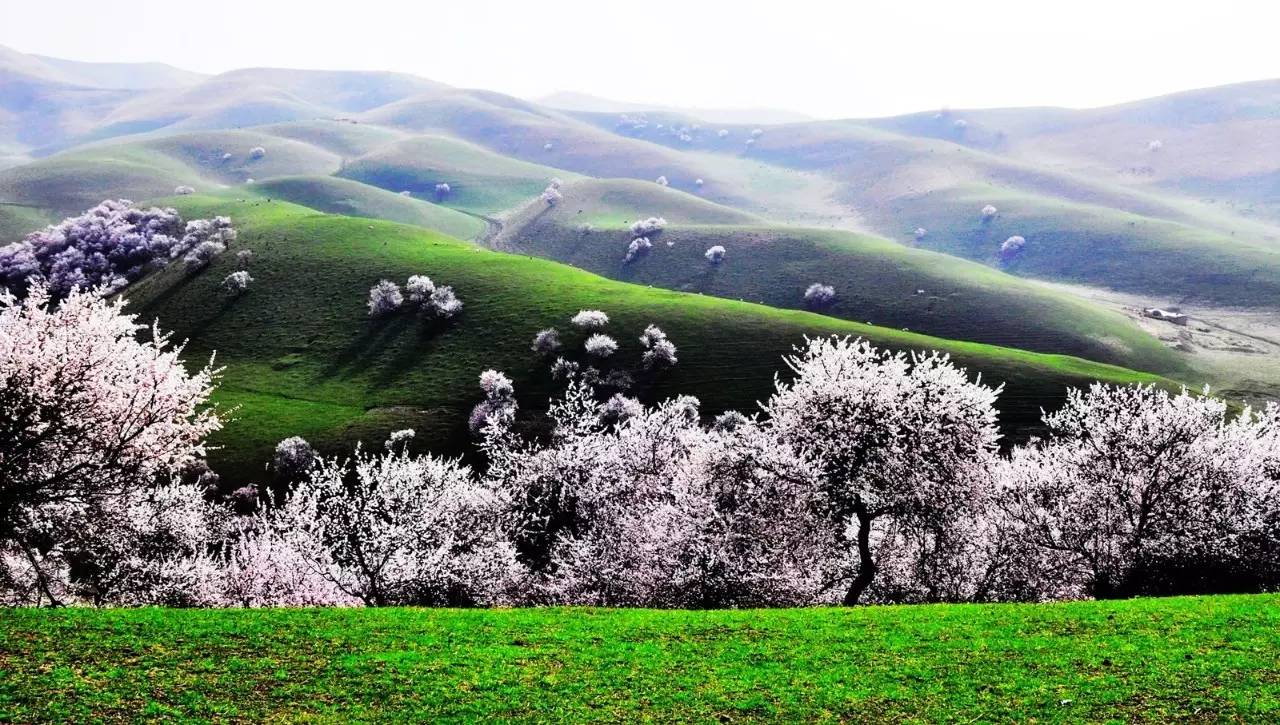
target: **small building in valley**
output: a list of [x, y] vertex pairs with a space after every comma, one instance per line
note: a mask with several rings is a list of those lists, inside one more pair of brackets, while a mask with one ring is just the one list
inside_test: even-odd
[[1165, 321], [1177, 325], [1184, 326], [1188, 324], [1189, 316], [1183, 313], [1156, 308], [1143, 308], [1143, 315], [1150, 318]]

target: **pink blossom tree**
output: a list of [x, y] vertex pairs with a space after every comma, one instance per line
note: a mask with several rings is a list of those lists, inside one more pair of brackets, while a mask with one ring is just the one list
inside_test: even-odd
[[139, 341], [136, 317], [123, 313], [123, 301], [109, 302], [95, 295], [74, 289], [55, 307], [46, 286], [38, 283], [21, 302], [10, 293], [0, 294], [0, 408], [5, 411], [0, 430], [0, 545], [15, 547], [38, 570], [32, 539], [42, 522], [73, 519], [95, 508], [104, 510], [122, 497], [175, 476], [205, 455], [204, 439], [222, 426], [217, 412], [207, 404], [218, 372], [208, 365], [191, 375], [181, 364], [181, 347], [170, 347], [168, 336], [153, 328], [147, 341]]

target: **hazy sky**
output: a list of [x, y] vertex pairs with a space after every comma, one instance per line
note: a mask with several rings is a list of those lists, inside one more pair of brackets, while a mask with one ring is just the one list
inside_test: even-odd
[[686, 0], [496, 2], [492, 0], [359, 0], [344, 3], [219, 0], [211, 2], [0, 0], [0, 43], [25, 52], [94, 61], [160, 61], [208, 73], [253, 66], [404, 71], [463, 87], [480, 87], [531, 98], [556, 90], [580, 91], [617, 99], [685, 106], [785, 108], [825, 117], [885, 115], [948, 106], [955, 108], [1021, 105], [1095, 106], [1173, 91], [1280, 75], [1280, 2], [1227, 0], [1200, 2], [1128, 0], [1076, 0], [1071, 2], [954, 0], [945, 2], [808, 0], [699, 2]]

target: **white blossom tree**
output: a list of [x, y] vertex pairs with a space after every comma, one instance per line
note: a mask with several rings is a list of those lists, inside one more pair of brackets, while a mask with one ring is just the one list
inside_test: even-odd
[[245, 292], [254, 280], [246, 270], [238, 270], [227, 275], [221, 284], [221, 288], [228, 294], [232, 296], [239, 296]]
[[820, 309], [828, 307], [835, 302], [836, 294], [832, 286], [816, 282], [809, 285], [804, 294], [804, 299], [807, 305], [815, 309]]
[[299, 548], [314, 570], [321, 573], [339, 591], [370, 606], [496, 604], [507, 600], [509, 583], [520, 571], [502, 532], [502, 512], [506, 508], [498, 493], [477, 480], [469, 469], [457, 463], [428, 456], [414, 457], [402, 448], [376, 456], [357, 450], [352, 459], [322, 461], [278, 509], [277, 530], [294, 532], [304, 542]]
[[536, 333], [531, 346], [531, 350], [541, 356], [548, 356], [558, 351], [562, 345], [557, 328], [545, 328]]
[[388, 280], [381, 280], [370, 289], [367, 305], [369, 316], [374, 317], [386, 316], [400, 309], [405, 301], [399, 285]]
[[662, 369], [675, 366], [678, 362], [676, 346], [670, 341], [664, 331], [655, 325], [648, 325], [639, 339], [645, 351], [642, 355], [642, 364], [647, 369]]
[[713, 265], [719, 265], [724, 259], [726, 251], [722, 245], [713, 245], [712, 247], [708, 248], [704, 254], [704, 257]]
[[994, 402], [999, 391], [971, 381], [943, 355], [888, 353], [862, 340], [814, 338], [785, 360], [795, 375], [794, 381], [778, 381], [776, 391], [765, 407], [778, 439], [813, 456], [820, 471], [820, 493], [829, 523], [856, 554], [857, 561], [849, 572], [844, 604], [857, 604], [875, 580], [878, 565], [875, 549], [877, 524], [945, 531], [950, 523], [972, 512], [998, 438]]
[[608, 325], [609, 319], [605, 312], [598, 310], [580, 310], [570, 320], [573, 325], [581, 329], [588, 330], [598, 330], [603, 328]]
[[1264, 533], [1267, 519], [1275, 512], [1277, 447], [1271, 418], [1247, 410], [1233, 419], [1224, 401], [1184, 390], [1175, 395], [1153, 386], [1107, 386], [1096, 384], [1087, 391], [1072, 390], [1063, 409], [1045, 416], [1048, 437], [1016, 452], [1001, 471], [1006, 506], [1025, 543], [1041, 550], [1056, 565], [1056, 578], [1070, 591], [1102, 598], [1174, 591], [1239, 566], [1243, 544]]

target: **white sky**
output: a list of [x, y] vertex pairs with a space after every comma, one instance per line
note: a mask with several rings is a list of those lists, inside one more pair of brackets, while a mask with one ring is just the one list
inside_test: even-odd
[[253, 66], [404, 71], [452, 84], [533, 97], [557, 90], [574, 90], [621, 100], [699, 107], [774, 107], [825, 117], [875, 116], [930, 109], [1027, 105], [1096, 106], [1179, 90], [1280, 76], [1280, 2], [1231, 0], [1204, 2], [1130, 0], [1020, 1], [807, 0], [715, 2], [683, 0], [497, 2], [493, 0], [358, 0], [340, 3], [266, 0], [218, 0], [206, 3], [140, 0], [0, 0], [0, 44], [26, 52], [90, 61], [160, 61], [208, 73]]

